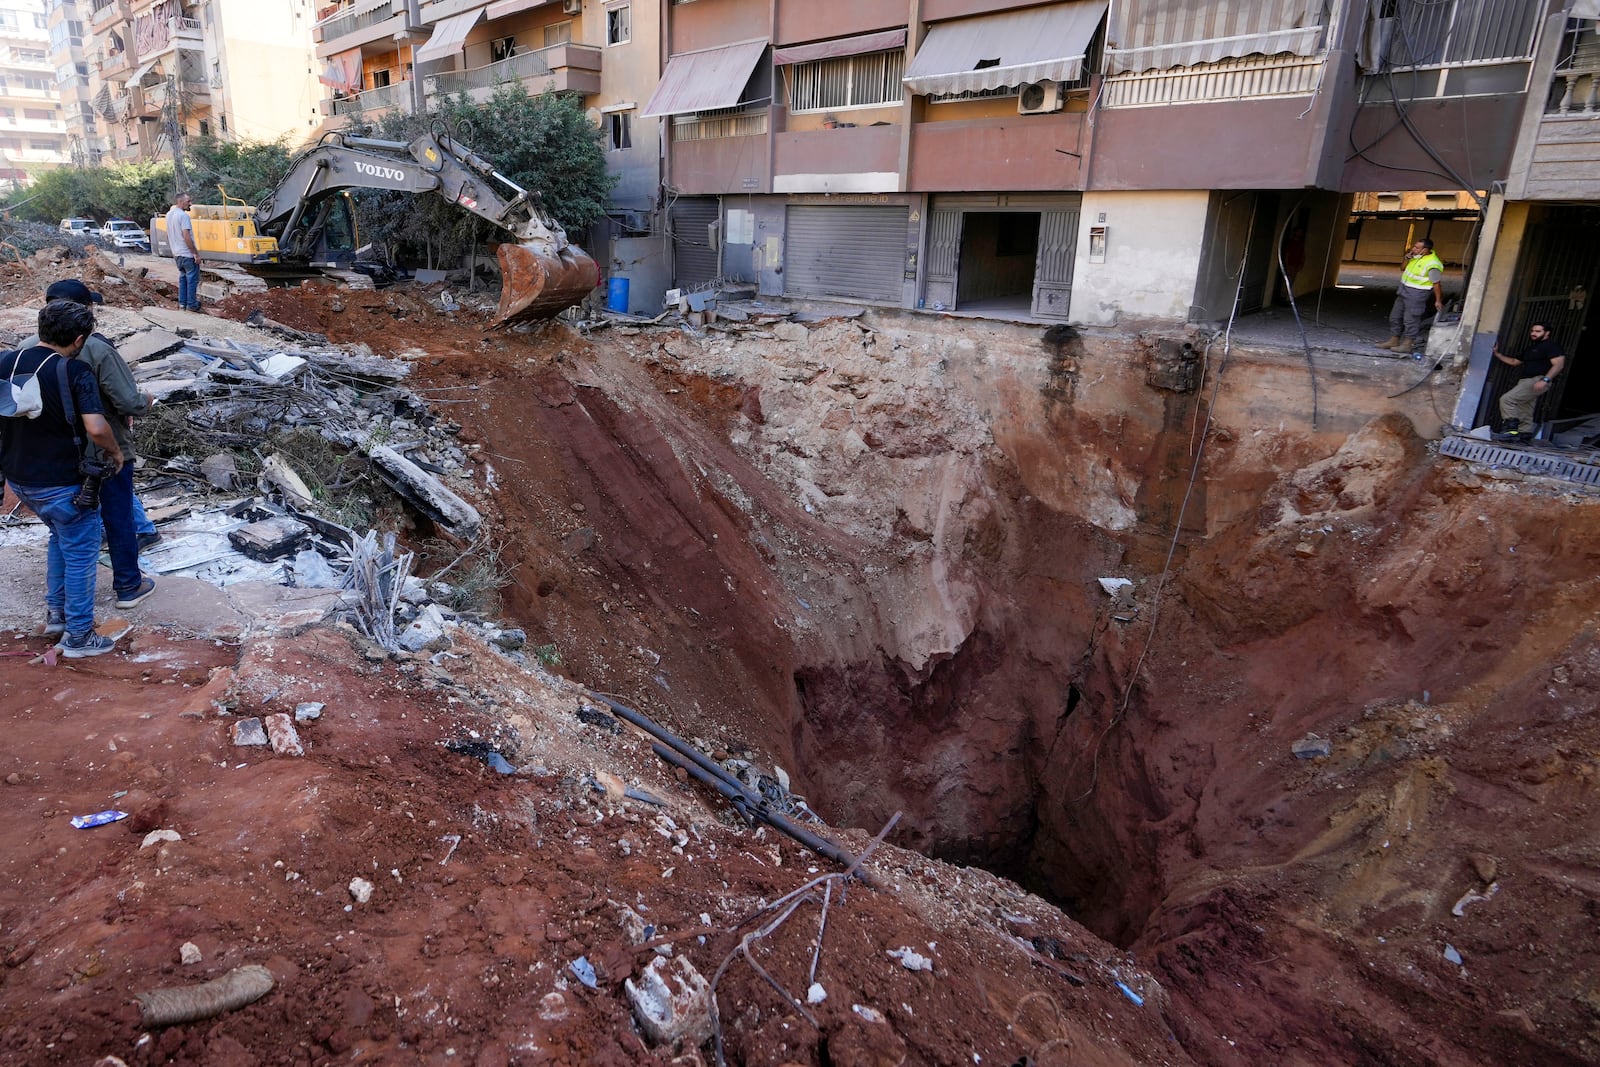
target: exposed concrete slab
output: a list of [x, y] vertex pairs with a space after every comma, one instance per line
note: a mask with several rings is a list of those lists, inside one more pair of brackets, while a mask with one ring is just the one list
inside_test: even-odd
[[198, 336], [256, 344], [277, 343], [270, 336], [257, 329], [232, 320], [172, 308], [146, 307], [139, 312], [150, 324], [184, 336]]
[[147, 329], [129, 337], [118, 346], [118, 350], [126, 362], [131, 364], [170, 353], [183, 345], [183, 339], [176, 334], [162, 329]]

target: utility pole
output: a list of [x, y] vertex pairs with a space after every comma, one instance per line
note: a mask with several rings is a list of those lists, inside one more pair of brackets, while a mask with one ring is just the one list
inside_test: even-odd
[[174, 187], [176, 192], [185, 192], [190, 190], [183, 159], [182, 129], [179, 119], [178, 79], [176, 73], [167, 75], [168, 97], [165, 110], [168, 139], [171, 147], [174, 166]]

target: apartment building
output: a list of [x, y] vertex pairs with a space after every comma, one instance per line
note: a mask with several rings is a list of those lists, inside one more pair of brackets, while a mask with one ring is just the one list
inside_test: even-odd
[[61, 117], [65, 134], [65, 153], [68, 161], [75, 165], [92, 165], [98, 162], [98, 154], [93, 148], [96, 120], [93, 108], [86, 48], [88, 42], [87, 3], [80, 4], [78, 0], [47, 0], [47, 26], [50, 62], [54, 69], [61, 109]]
[[0, 0], [0, 181], [23, 184], [37, 170], [58, 166], [67, 161], [67, 135], [56, 71], [50, 56], [49, 13], [43, 0]]
[[185, 138], [205, 136], [267, 140], [287, 137], [293, 142], [305, 141], [318, 126], [321, 96], [310, 36], [315, 13], [311, 0], [275, 0], [270, 5], [248, 0], [89, 0], [89, 57], [91, 102], [102, 159], [121, 161], [170, 157]]
[[1306, 291], [1332, 281], [1353, 194], [1399, 188], [1482, 189], [1505, 175], [1525, 98], [1540, 14], [1565, 0], [1278, 0], [1229, 5], [1211, 0], [1076, 0], [1047, 4], [986, 0], [696, 0], [666, 5], [666, 67], [644, 114], [667, 121], [665, 182], [672, 195], [677, 278], [688, 284], [720, 276], [753, 281], [763, 294], [838, 298], [1099, 324], [1130, 316], [1172, 320], [1226, 318], [1237, 292], [1246, 311], [1272, 299], [1275, 235], [1296, 221], [1306, 237], [1307, 270], [1296, 284]]
[[1497, 342], [1508, 354], [1517, 355], [1535, 321], [1545, 323], [1568, 354], [1567, 366], [1540, 401], [1535, 419], [1560, 426], [1600, 413], [1600, 315], [1594, 295], [1600, 287], [1600, 2], [1573, 0], [1555, 5], [1542, 20], [1525, 106], [1516, 123], [1512, 158], [1503, 182], [1492, 185], [1477, 247], [1478, 269], [1465, 296], [1461, 342], [1469, 364], [1453, 421], [1462, 426], [1498, 425], [1497, 398], [1514, 383], [1515, 371], [1491, 357]]

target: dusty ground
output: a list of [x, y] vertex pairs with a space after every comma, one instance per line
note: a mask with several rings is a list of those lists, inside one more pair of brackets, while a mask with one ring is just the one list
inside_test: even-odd
[[[898, 320], [824, 325], [794, 342], [754, 335], [486, 333], [488, 300], [443, 312], [426, 292], [301, 290], [231, 298], [219, 313], [268, 317], [416, 360], [419, 390], [489, 457], [474, 481], [512, 575], [504, 611], [560, 653], [559, 675], [641, 707], [686, 735], [778, 763], [857, 849], [894, 809], [907, 813], [892, 841], [1006, 871], [1064, 904], [1066, 915], [993, 876], [888, 847], [873, 864], [879, 884], [831, 911], [819, 971], [821, 1036], [741, 962], [720, 986], [731, 1063], [1128, 1063], [1443, 1064], [1600, 1062], [1600, 863], [1595, 830], [1597, 502], [1546, 483], [1497, 477], [1432, 457], [1399, 414], [1372, 422], [1360, 378], [1320, 432], [1251, 430], [1243, 416], [1217, 429], [1171, 580], [1159, 582], [1199, 423], [1195, 397], [1146, 397], [1141, 373], [1102, 400], [1129, 339], [1047, 351], [995, 328], [942, 332]], [[346, 635], [326, 628], [226, 644], [172, 637], [152, 618], [115, 657], [55, 668], [15, 659], [1, 694], [12, 810], [0, 904], [0, 1056], [17, 1063], [81, 1063], [112, 1052], [132, 1063], [651, 1062], [629, 1023], [619, 983], [646, 959], [617, 918], [628, 904], [709, 976], [734, 946], [741, 918], [830, 865], [735, 824], [717, 800], [668, 776], [641, 740], [579, 723], [576, 687], [472, 646], [461, 659], [374, 662]], [[244, 962], [266, 963], [280, 983], [265, 1000], [219, 1020], [142, 1035], [130, 994], [214, 976]], [[325, 701], [302, 760], [238, 754], [211, 698], [237, 716]], [[803, 991], [818, 911], [808, 905], [762, 951], [787, 988]], [[513, 754], [522, 771], [506, 779], [440, 746], [476, 733]], [[606, 797], [585, 782], [601, 772], [666, 797], [681, 845], [650, 806]], [[1222, 398], [1244, 412], [1287, 378], [1266, 358]], [[1136, 579], [1138, 613], [1119, 622], [1093, 579], [1112, 572]], [[65, 818], [115, 804], [137, 810], [128, 823], [75, 832]], [[909, 972], [884, 955], [905, 944], [934, 957], [932, 974]], [[598, 965], [601, 989], [586, 991], [562, 968], [580, 953]], [[1290, 743], [1313, 731], [1331, 742], [1327, 759], [1295, 760]], [[141, 830], [162, 827], [184, 839], [141, 849]], [[364, 906], [346, 888], [357, 874], [378, 886]], [[464, 839], [442, 865], [444, 834]], [[205, 959], [178, 964], [185, 940]]]

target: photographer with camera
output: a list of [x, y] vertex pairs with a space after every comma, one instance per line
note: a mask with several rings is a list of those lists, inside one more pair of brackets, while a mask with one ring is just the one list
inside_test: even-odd
[[84, 435], [99, 448], [104, 459], [94, 465], [106, 476], [121, 471], [124, 456], [102, 411], [98, 382], [89, 366], [72, 358], [81, 350], [96, 327], [91, 309], [70, 300], [49, 301], [39, 315], [39, 345], [0, 356], [0, 378], [10, 382], [34, 374], [39, 384], [40, 408], [36, 417], [0, 417], [0, 465], [15, 495], [41, 519], [49, 529], [46, 584], [47, 632], [63, 632], [59, 650], [67, 658], [93, 657], [113, 650], [114, 642], [94, 631], [94, 603], [102, 523], [98, 507], [80, 508], [77, 501], [85, 486]]
[[[99, 384], [102, 412], [110, 424], [125, 461], [123, 468], [101, 484], [100, 508], [118, 608], [133, 608], [154, 592], [156, 582], [140, 571], [139, 551], [160, 540], [134, 493], [131, 418], [149, 413], [151, 398], [140, 392], [130, 368], [108, 339], [94, 332], [75, 358], [91, 368]], [[89, 308], [104, 301], [100, 293], [94, 292], [80, 279], [64, 279], [51, 284], [45, 292], [45, 301], [69, 300]], [[38, 343], [37, 335], [22, 341], [18, 348], [25, 349]], [[90, 459], [104, 458], [92, 449]]]

